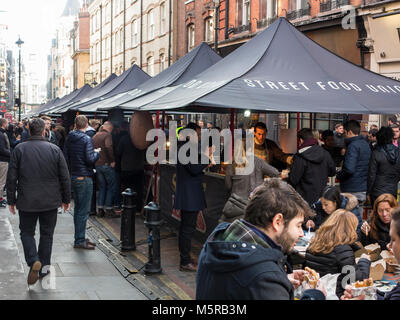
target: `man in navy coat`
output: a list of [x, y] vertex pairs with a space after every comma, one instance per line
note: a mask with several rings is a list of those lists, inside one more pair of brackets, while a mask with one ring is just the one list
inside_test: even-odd
[[[195, 262], [191, 260], [190, 254], [191, 246], [191, 240], [196, 228], [197, 217], [200, 210], [206, 209], [206, 203], [205, 196], [202, 184], [203, 170], [209, 166], [209, 164], [200, 164], [200, 145], [201, 129], [196, 123], [189, 123], [185, 129], [191, 129], [195, 131], [197, 135], [197, 139], [198, 143], [196, 147], [198, 151], [198, 163], [193, 163], [183, 164], [178, 160], [176, 168], [176, 190], [175, 195], [174, 208], [181, 211], [181, 222], [179, 232], [180, 267], [181, 271], [195, 272], [197, 270], [197, 266]], [[179, 147], [180, 149], [186, 142], [181, 142]]]

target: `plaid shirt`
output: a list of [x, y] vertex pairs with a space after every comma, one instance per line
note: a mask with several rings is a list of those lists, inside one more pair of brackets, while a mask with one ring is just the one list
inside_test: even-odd
[[245, 224], [240, 220], [236, 220], [227, 228], [222, 236], [222, 240], [226, 242], [235, 242], [239, 241], [248, 243], [253, 244], [257, 244], [262, 246], [266, 248], [271, 248], [271, 246], [252, 230]]

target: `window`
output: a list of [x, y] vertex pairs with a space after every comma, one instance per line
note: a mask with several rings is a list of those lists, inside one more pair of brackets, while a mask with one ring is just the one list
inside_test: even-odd
[[133, 47], [137, 46], [138, 42], [138, 25], [137, 20], [134, 20], [132, 24], [131, 23], [131, 28], [132, 46]]
[[267, 11], [267, 14], [268, 18], [272, 18], [277, 16], [278, 9], [277, 8], [277, 0], [272, 0], [269, 2], [270, 6]]
[[166, 13], [165, 2], [163, 2], [160, 6], [160, 33], [163, 34], [166, 32]]
[[124, 10], [124, 0], [120, 0], [120, 12]]
[[151, 56], [147, 58], [147, 72], [150, 76], [154, 76], [154, 58]]
[[260, 0], [260, 20], [262, 20], [266, 18], [267, 16], [267, 0]]
[[194, 48], [195, 42], [195, 28], [194, 24], [192, 24], [188, 26], [188, 51], [190, 51]]
[[119, 0], [115, 0], [117, 1], [114, 1], [115, 14], [113, 15], [116, 16], [119, 12]]
[[100, 43], [97, 43], [96, 47], [97, 45], [97, 60], [99, 63], [100, 59]]
[[106, 6], [106, 22], [109, 22], [111, 18], [111, 7], [109, 2]]
[[237, 25], [240, 26], [242, 25], [243, 11], [242, 4], [243, 0], [237, 0]]
[[154, 37], [154, 10], [150, 10], [148, 13], [148, 40], [152, 40]]
[[288, 3], [288, 12], [296, 11], [297, 7], [296, 5], [297, 1], [295, 0], [289, 0]]
[[91, 45], [90, 50], [90, 64], [93, 64], [93, 48]]
[[115, 35], [115, 39], [116, 43], [115, 52], [117, 55], [120, 51], [120, 40], [119, 42], [120, 38], [119, 31], [117, 31]]
[[214, 21], [213, 22], [213, 17], [210, 17], [205, 20], [205, 40], [206, 42], [210, 42], [213, 41], [214, 37], [214, 29], [213, 25]]
[[249, 25], [250, 23], [250, 0], [243, 0], [243, 22], [242, 20], [243, 25]]
[[107, 59], [109, 54], [109, 38], [108, 36], [105, 40], [105, 49], [104, 58]]
[[120, 48], [120, 52], [124, 51], [123, 50], [123, 31], [121, 28], [119, 34], [120, 35], [119, 40]]
[[160, 67], [160, 72], [162, 72], [165, 68], [165, 56], [162, 52], [162, 54], [160, 54], [160, 65], [159, 69]]
[[96, 16], [96, 30], [98, 30], [100, 25], [100, 16], [99, 11], [97, 11]]

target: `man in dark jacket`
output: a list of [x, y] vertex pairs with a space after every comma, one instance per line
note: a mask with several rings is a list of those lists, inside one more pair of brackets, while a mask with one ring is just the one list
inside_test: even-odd
[[[200, 164], [200, 151], [198, 154], [198, 164], [193, 163], [183, 164], [178, 160], [176, 167], [176, 189], [174, 201], [174, 208], [181, 211], [181, 222], [179, 232], [180, 269], [182, 271], [196, 271], [197, 267], [190, 258], [191, 243], [191, 239], [195, 231], [198, 213], [206, 208], [206, 202], [202, 182], [203, 174], [204, 176], [203, 170], [209, 166], [208, 164]], [[197, 134], [195, 139], [200, 142], [201, 132], [200, 127], [194, 123], [189, 123], [186, 129], [190, 129], [194, 131], [193, 134]], [[197, 143], [194, 150], [199, 150]], [[180, 147], [185, 144], [181, 143]], [[191, 142], [186, 142], [190, 144]]]
[[342, 123], [339, 123], [335, 125], [334, 138], [334, 146], [342, 149], [346, 147], [345, 142], [344, 127]]
[[286, 165], [290, 165], [292, 162], [292, 156], [283, 152], [275, 142], [266, 138], [268, 131], [266, 126], [264, 122], [259, 122], [255, 125], [254, 132], [254, 143], [255, 141], [254, 150], [254, 155], [279, 169], [282, 168], [286, 168]]
[[[302, 225], [304, 218], [310, 218], [313, 214], [308, 205], [291, 186], [277, 178], [271, 178], [255, 189], [247, 207], [244, 219], [236, 220], [232, 223], [222, 223], [214, 230], [203, 247], [199, 259], [199, 263], [196, 281], [196, 300], [294, 300], [294, 290], [302, 283], [304, 276], [304, 270], [297, 270], [293, 272], [291, 266], [286, 263], [286, 255], [292, 251], [298, 239], [304, 236]], [[315, 295], [324, 300], [324, 294], [316, 289]]]
[[7, 133], [8, 125], [8, 120], [4, 118], [0, 118], [0, 208], [6, 208], [6, 201], [3, 197], [3, 193], [6, 182], [7, 174], [10, 158], [10, 144]]
[[331, 156], [334, 162], [336, 167], [340, 167], [344, 157], [342, 154], [342, 148], [334, 146], [334, 134], [332, 130], [326, 130], [322, 132], [321, 138], [324, 144], [322, 146]]
[[340, 187], [341, 191], [351, 193], [356, 196], [360, 203], [365, 202], [366, 198], [367, 184], [368, 168], [371, 154], [371, 150], [366, 140], [360, 134], [360, 123], [355, 120], [351, 120], [345, 123], [345, 131], [347, 148], [343, 165], [342, 170], [337, 173], [337, 178], [340, 183]]
[[41, 116], [42, 120], [44, 120], [46, 125], [45, 138], [50, 142], [54, 144], [58, 145], [57, 143], [57, 139], [55, 134], [51, 129], [52, 122], [50, 117], [46, 116]]
[[75, 239], [74, 248], [90, 249], [94, 250], [94, 244], [85, 238], [86, 226], [90, 208], [91, 199], [93, 191], [93, 182], [92, 180], [94, 164], [99, 158], [99, 152], [94, 150], [92, 140], [85, 132], [88, 125], [88, 120], [84, 115], [80, 115], [75, 118], [75, 130], [71, 131], [68, 136], [65, 143], [64, 150], [65, 158], [69, 167], [72, 180], [72, 188], [74, 195], [74, 215]]
[[[15, 207], [19, 210], [21, 237], [26, 261], [30, 269], [28, 277], [28, 284], [32, 285], [40, 278], [49, 273], [43, 272], [43, 267], [51, 265], [51, 254], [54, 230], [56, 225], [58, 207], [62, 206], [64, 210], [68, 210], [70, 206], [71, 195], [70, 186], [70, 178], [67, 165], [61, 150], [55, 145], [50, 143], [44, 138], [45, 124], [42, 119], [32, 119], [29, 125], [31, 137], [24, 142], [17, 145], [12, 154], [7, 180], [7, 194], [10, 211], [15, 215]], [[37, 250], [34, 236], [38, 219], [40, 226], [40, 234], [39, 253]]]
[[128, 131], [121, 139], [116, 150], [115, 158], [116, 162], [116, 171], [121, 178], [121, 184], [124, 190], [126, 188], [132, 188], [133, 191], [137, 193], [136, 202], [136, 208], [137, 212], [141, 212], [143, 205], [144, 174], [144, 167], [146, 154], [146, 150], [137, 149], [132, 142]]
[[304, 128], [298, 132], [298, 136], [300, 143], [299, 151], [295, 154], [289, 176], [288, 181], [305, 200], [311, 205], [321, 197], [323, 191], [327, 184], [328, 178], [335, 175], [336, 171], [335, 165], [330, 155], [326, 150], [319, 146], [318, 141], [313, 136], [312, 129]]

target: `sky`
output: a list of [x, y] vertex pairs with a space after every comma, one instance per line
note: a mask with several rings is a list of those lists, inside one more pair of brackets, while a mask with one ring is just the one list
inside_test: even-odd
[[[55, 37], [55, 33], [57, 26], [57, 22], [68, 0], [0, 0], [0, 31], [8, 47], [13, 49], [15, 58], [18, 54], [18, 48], [15, 44], [19, 35], [24, 43], [21, 48], [23, 57], [28, 53], [36, 53], [39, 60], [35, 66], [29, 66], [36, 69], [39, 74], [39, 81], [45, 83], [47, 78], [47, 57], [50, 52], [51, 44], [51, 39]], [[4, 25], [8, 25], [8, 30], [4, 30]]]

